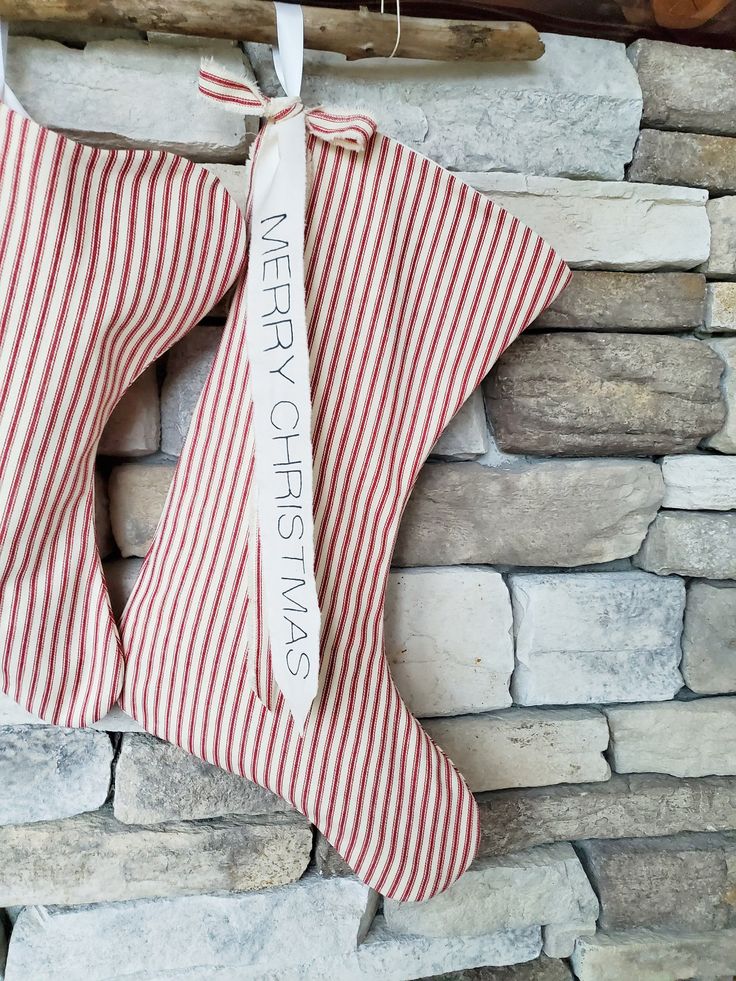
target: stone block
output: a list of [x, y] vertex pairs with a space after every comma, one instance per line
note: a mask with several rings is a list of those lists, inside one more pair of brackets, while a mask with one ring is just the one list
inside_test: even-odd
[[729, 454], [736, 454], [736, 338], [720, 338], [709, 341], [710, 345], [726, 365], [722, 376], [721, 384], [726, 406], [726, 416], [722, 427], [705, 441], [705, 445], [712, 449]]
[[736, 283], [726, 282], [712, 282], [706, 286], [706, 303], [704, 323], [701, 332], [715, 334], [736, 332]]
[[666, 130], [691, 130], [701, 133], [736, 135], [736, 65], [730, 51], [712, 50], [674, 43], [639, 39], [628, 48], [629, 56], [637, 72], [643, 96], [643, 121], [645, 125]]
[[246, 815], [263, 815], [291, 809], [289, 805], [276, 795], [244, 778], [205, 762], [177, 747], [148, 735], [130, 733], [123, 736], [116, 764], [113, 806], [115, 817], [126, 824], [154, 824], [172, 821], [188, 821], [231, 814]]
[[641, 549], [633, 561], [637, 566], [661, 575], [676, 574], [701, 578], [724, 579], [736, 578], [736, 514], [669, 510], [662, 510], [657, 516], [650, 528]]
[[662, 981], [672, 979], [692, 978], [696, 976], [725, 974], [732, 975], [736, 970], [736, 929], [697, 933], [685, 933], [678, 931], [636, 929], [628, 931], [599, 932], [593, 937], [582, 938], [576, 945], [571, 962], [577, 981], [620, 981], [624, 978], [634, 978], [638, 981]]
[[105, 802], [110, 785], [113, 750], [111, 741], [107, 735], [89, 730], [67, 729], [50, 726], [1, 726], [0, 731], [0, 825], [15, 824], [58, 819], [96, 809]]
[[709, 256], [699, 268], [710, 278], [732, 279], [736, 277], [736, 196], [729, 195], [709, 200], [707, 204], [707, 214], [711, 231], [711, 239]]
[[736, 139], [730, 137], [707, 135], [700, 133], [679, 133], [645, 128], [640, 134], [628, 172], [628, 180], [703, 188], [713, 193], [726, 193], [736, 191]]
[[138, 558], [129, 558], [127, 559], [118, 559], [105, 563], [103, 568], [114, 616], [119, 620], [141, 570], [142, 560]]
[[661, 462], [665, 488], [663, 504], [665, 508], [692, 510], [727, 510], [736, 509], [736, 459], [712, 454], [686, 454], [684, 455], [665, 457]]
[[683, 655], [682, 670], [686, 683], [692, 691], [703, 694], [736, 693], [736, 586], [731, 585], [694, 582], [689, 585], [685, 612], [682, 642]]
[[111, 520], [114, 536], [123, 557], [138, 556], [144, 558], [152, 542], [162, 513], [175, 468], [172, 464], [158, 463], [146, 463], [124, 464], [114, 468], [110, 477], [109, 487]]
[[487, 408], [496, 441], [503, 451], [548, 456], [655, 455], [695, 450], [702, 439], [720, 430], [727, 415], [719, 384], [724, 365], [703, 341], [654, 335], [581, 332], [567, 333], [524, 334], [503, 354], [484, 383]]
[[115, 545], [112, 533], [110, 515], [110, 509], [107, 486], [107, 481], [100, 472], [96, 471], [94, 477], [95, 534], [97, 548], [102, 559], [114, 549]]
[[307, 867], [312, 846], [312, 832], [307, 820], [298, 815], [280, 815], [269, 818], [230, 817], [207, 821], [187, 821], [147, 827], [122, 824], [107, 809], [60, 820], [0, 828], [0, 857], [4, 871], [0, 885], [1, 906], [66, 905], [185, 895], [217, 891], [247, 891], [282, 885], [298, 879]]
[[393, 560], [397, 566], [422, 566], [476, 564], [565, 567], [605, 562], [633, 554], [639, 547], [661, 501], [663, 489], [660, 467], [645, 461], [586, 460], [582, 461], [554, 461], [494, 469], [473, 463], [433, 464], [423, 467], [404, 513]]
[[484, 568], [450, 568], [416, 569], [390, 573], [384, 617], [385, 647], [393, 679], [412, 713], [420, 717], [454, 715], [486, 711], [511, 705], [509, 683], [514, 664], [511, 603], [508, 590], [500, 574]]
[[572, 981], [572, 975], [566, 962], [558, 959], [551, 958], [543, 954], [534, 960], [499, 968], [493, 967], [482, 967], [435, 976], [427, 981]]
[[511, 575], [510, 584], [513, 604], [516, 659], [512, 685], [513, 702], [523, 705], [551, 705], [672, 699], [684, 683], [678, 667], [681, 657], [680, 639], [685, 598], [684, 581], [635, 572], [562, 574]]
[[159, 449], [160, 433], [160, 415], [158, 385], [155, 365], [151, 365], [141, 374], [125, 392], [115, 407], [103, 431], [98, 448], [99, 454], [123, 457], [138, 457], [154, 452]]
[[656, 269], [690, 269], [706, 261], [710, 252], [710, 225], [706, 206], [707, 192], [699, 189], [627, 182], [572, 180], [493, 173], [460, 173], [460, 177], [526, 223], [549, 242], [569, 264], [576, 268], [622, 270], [644, 272]]
[[430, 454], [434, 457], [449, 460], [469, 460], [486, 453], [489, 447], [489, 437], [482, 392], [478, 388], [466, 401], [444, 430]]
[[[719, 776], [681, 779], [665, 774], [646, 773], [614, 776], [605, 782], [503, 790], [478, 795], [481, 824], [481, 843], [479, 856], [504, 854], [542, 844], [579, 838], [604, 839], [674, 835], [684, 832], [736, 830], [736, 778]], [[337, 875], [337, 866], [327, 864], [332, 855], [318, 845], [317, 866]]]
[[724, 696], [662, 703], [625, 706], [609, 706], [605, 708], [611, 732], [610, 758], [614, 770], [621, 773], [667, 773], [682, 777], [697, 777], [709, 775], [736, 775], [736, 698]]
[[[570, 977], [556, 974], [506, 975], [506, 968], [496, 965], [511, 965], [537, 957], [542, 946], [539, 927], [506, 930], [477, 937], [428, 937], [393, 934], [387, 929], [382, 915], [377, 915], [365, 940], [352, 954], [328, 956], [287, 969], [253, 975], [248, 973], [247, 978], [257, 977], [257, 981], [315, 981], [320, 978], [335, 981], [404, 981], [408, 978], [436, 976], [436, 972], [464, 968], [460, 977], [473, 977], [477, 972], [473, 965], [494, 965], [479, 970], [500, 973], [499, 977], [511, 981], [567, 981]], [[456, 976], [443, 974], [442, 979]], [[245, 975], [238, 974], [236, 981]]]
[[8, 57], [8, 82], [31, 117], [41, 125], [64, 132], [72, 138], [105, 147], [137, 147], [170, 150], [198, 160], [243, 160], [247, 146], [245, 120], [201, 98], [196, 83], [201, 57], [214, 56], [226, 69], [242, 72], [242, 54], [228, 42], [207, 41], [196, 45], [122, 40], [88, 42], [83, 48], [74, 48], [52, 41], [15, 37], [10, 41]]
[[607, 749], [609, 736], [605, 718], [600, 712], [585, 708], [547, 709], [512, 709], [494, 713], [445, 719], [427, 720], [424, 727], [455, 764], [474, 791], [606, 780], [611, 774], [603, 753]]
[[[128, 975], [152, 980], [167, 976], [180, 978], [257, 979], [323, 956], [326, 950], [335, 955], [354, 953], [359, 939], [363, 937], [375, 913], [376, 895], [356, 879], [325, 880], [309, 875], [290, 885], [234, 895], [215, 894], [79, 906], [29, 906], [22, 909], [16, 918], [8, 957], [6, 981], [55, 978], [71, 981], [107, 981], [119, 974], [121, 964]], [[100, 938], [110, 938], [110, 943], [100, 943]]]
[[222, 336], [222, 327], [214, 324], [204, 324], [198, 326], [172, 347], [167, 356], [166, 371], [161, 394], [162, 451], [177, 457], [181, 454], [194, 410], [205, 382]]
[[[302, 97], [306, 105], [349, 106], [374, 114], [381, 130], [452, 170], [492, 170], [620, 180], [637, 136], [641, 109], [641, 92], [622, 45], [605, 40], [544, 34], [545, 54], [539, 61], [475, 64], [471, 62], [425, 63], [404, 59], [348, 62], [340, 55], [306, 51]], [[268, 46], [249, 44], [245, 47], [260, 83], [270, 92], [279, 90]]]
[[[513, 855], [478, 860], [450, 887], [435, 897], [421, 903], [405, 903], [384, 899], [384, 914], [387, 927], [391, 932], [425, 936], [477, 936], [497, 930], [542, 924], [594, 932], [598, 908], [596, 896], [571, 845], [564, 843], [537, 848]], [[571, 942], [567, 951], [553, 956], [569, 956], [573, 946]]]
[[674, 272], [638, 273], [576, 270], [568, 285], [553, 302], [534, 322], [533, 327], [598, 331], [620, 331], [671, 332], [703, 328], [706, 278], [700, 273]]
[[600, 901], [599, 926], [605, 930], [651, 927], [686, 931], [710, 931], [736, 927], [736, 905], [732, 902], [736, 891], [736, 834], [696, 834], [671, 837], [626, 839], [615, 841], [586, 841], [577, 843], [585, 867]]

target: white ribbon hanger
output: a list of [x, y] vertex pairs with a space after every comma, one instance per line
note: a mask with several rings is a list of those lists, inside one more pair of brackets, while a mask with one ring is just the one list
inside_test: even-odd
[[27, 117], [28, 115], [25, 111], [10, 87], [5, 81], [7, 57], [8, 31], [8, 25], [4, 22], [0, 21], [0, 102], [2, 102], [11, 109]]
[[263, 612], [270, 642], [272, 675], [301, 734], [318, 689], [320, 658], [320, 619], [314, 565], [313, 485], [311, 431], [311, 397], [304, 283], [304, 249], [306, 185], [306, 135], [304, 110], [279, 115], [278, 109], [299, 101], [303, 61], [303, 18], [300, 6], [275, 2], [279, 46], [273, 49], [274, 64], [287, 98], [270, 100], [273, 109], [260, 133], [252, 169], [252, 198], [246, 316], [254, 415], [256, 504], [262, 559]]
[[302, 9], [299, 5], [280, 2], [273, 2], [276, 12], [278, 45], [271, 48], [274, 65], [279, 81], [287, 96], [294, 98], [300, 97], [303, 72], [304, 34]]

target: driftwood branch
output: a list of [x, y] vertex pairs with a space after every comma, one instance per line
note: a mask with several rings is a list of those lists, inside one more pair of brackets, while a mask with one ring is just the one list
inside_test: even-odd
[[[0, 19], [84, 24], [91, 27], [128, 29], [270, 43], [276, 42], [275, 14], [273, 4], [264, 0], [0, 0]], [[400, 45], [395, 55], [406, 58], [451, 61], [537, 60], [545, 48], [536, 30], [528, 24], [508, 21], [472, 21], [402, 16]], [[342, 53], [350, 60], [390, 55], [396, 40], [396, 19], [393, 13], [380, 14], [366, 9], [320, 8], [304, 6], [305, 46], [312, 49]]]

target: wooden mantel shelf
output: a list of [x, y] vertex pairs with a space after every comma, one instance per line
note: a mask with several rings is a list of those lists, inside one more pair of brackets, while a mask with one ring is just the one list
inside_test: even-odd
[[[269, 43], [276, 42], [275, 14], [273, 4], [267, 0], [0, 0], [0, 20], [82, 23], [88, 26], [121, 28]], [[511, 21], [460, 20], [402, 15], [398, 57], [450, 61], [476, 61], [536, 60], [544, 53], [544, 46], [537, 31], [529, 24]], [[396, 18], [394, 13], [371, 12], [365, 6], [358, 9], [304, 6], [305, 46], [312, 49], [343, 53], [349, 60], [387, 56], [393, 51], [396, 38]]]

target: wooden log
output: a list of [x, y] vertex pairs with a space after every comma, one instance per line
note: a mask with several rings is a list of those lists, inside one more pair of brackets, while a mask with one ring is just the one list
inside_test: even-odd
[[[275, 13], [273, 4], [264, 0], [0, 0], [0, 19], [8, 21], [82, 23], [89, 27], [116, 28], [272, 43], [276, 41]], [[451, 61], [483, 61], [536, 60], [544, 53], [544, 46], [536, 30], [528, 24], [510, 21], [471, 21], [402, 16], [400, 42], [396, 55], [403, 58]], [[387, 56], [393, 51], [396, 40], [396, 18], [393, 13], [379, 14], [362, 7], [358, 10], [308, 7], [303, 8], [306, 48], [343, 53], [349, 60]]]

